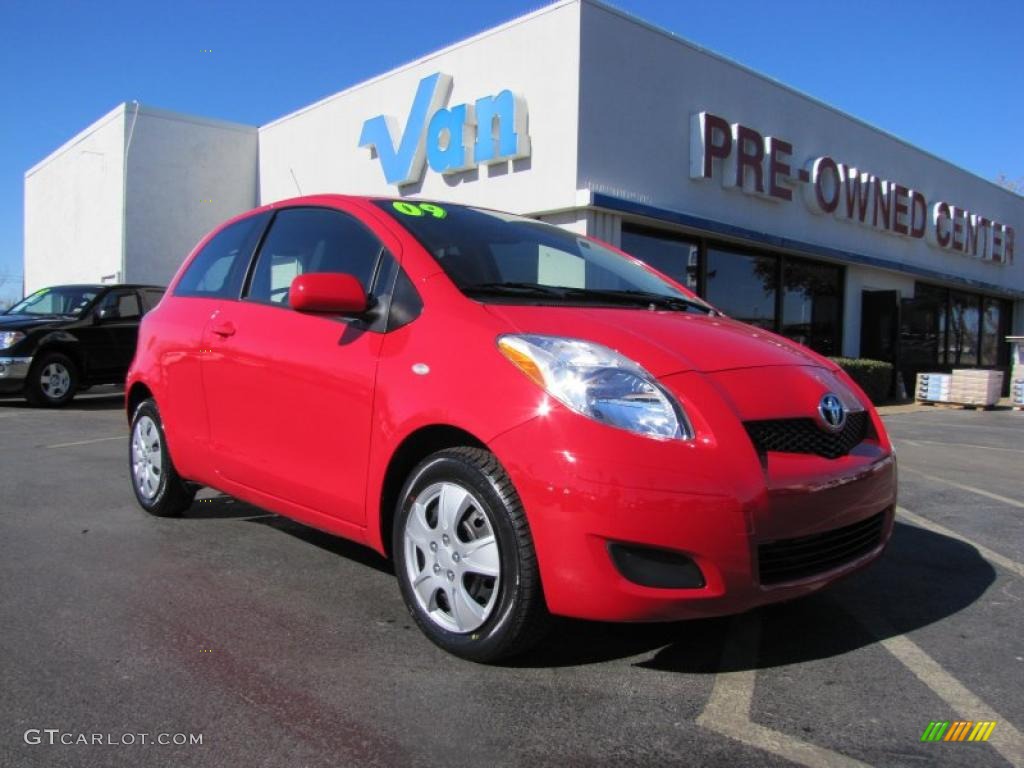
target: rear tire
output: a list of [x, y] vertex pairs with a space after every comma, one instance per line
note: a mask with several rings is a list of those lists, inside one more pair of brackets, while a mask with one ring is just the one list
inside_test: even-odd
[[79, 371], [73, 360], [66, 355], [58, 352], [51, 352], [42, 354], [33, 364], [26, 381], [25, 390], [26, 399], [33, 405], [41, 407], [62, 407], [71, 401], [75, 395], [79, 380]]
[[154, 400], [146, 399], [140, 403], [133, 414], [129, 450], [129, 471], [133, 491], [140, 506], [152, 515], [163, 517], [178, 516], [191, 505], [196, 490], [179, 476], [172, 462], [158, 409]]
[[509, 478], [493, 454], [478, 448], [460, 447], [434, 453], [413, 470], [400, 495], [393, 534], [393, 550], [399, 585], [408, 609], [421, 630], [439, 647], [457, 656], [477, 662], [493, 662], [522, 653], [540, 641], [548, 628], [549, 616], [544, 601], [534, 546], [522, 504]]

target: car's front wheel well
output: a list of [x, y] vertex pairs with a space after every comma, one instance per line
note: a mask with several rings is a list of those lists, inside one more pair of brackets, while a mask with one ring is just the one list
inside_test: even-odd
[[448, 425], [431, 425], [419, 429], [407, 436], [391, 457], [385, 476], [382, 488], [380, 507], [380, 526], [381, 540], [388, 556], [391, 556], [391, 544], [395, 510], [401, 490], [410, 472], [426, 457], [440, 450], [464, 446], [486, 449], [486, 445], [472, 434], [462, 429]]
[[131, 423], [134, 412], [142, 402], [153, 397], [152, 393], [146, 385], [137, 381], [129, 390], [126, 400], [127, 419]]

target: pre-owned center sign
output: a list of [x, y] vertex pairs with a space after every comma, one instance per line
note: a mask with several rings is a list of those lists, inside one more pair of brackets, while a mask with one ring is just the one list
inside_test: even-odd
[[793, 163], [794, 149], [791, 143], [777, 137], [767, 136], [749, 127], [708, 112], [700, 112], [691, 117], [690, 177], [700, 181], [720, 177], [722, 185], [770, 200], [791, 202], [797, 188], [810, 211], [816, 214], [829, 214], [856, 224], [898, 236], [926, 240], [935, 247], [998, 264], [1013, 263], [1015, 229], [1004, 223], [944, 200], [929, 202], [922, 191], [896, 181], [880, 177], [826, 155], [814, 157], [798, 168]]

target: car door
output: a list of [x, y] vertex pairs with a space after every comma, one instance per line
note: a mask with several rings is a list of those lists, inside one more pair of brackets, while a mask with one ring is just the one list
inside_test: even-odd
[[278, 210], [261, 246], [242, 302], [223, 304], [207, 330], [204, 343], [211, 352], [204, 360], [203, 377], [216, 472], [226, 480], [310, 510], [362, 525], [363, 521], [373, 393], [382, 336], [357, 319], [301, 313], [288, 307], [288, 289], [295, 275], [313, 272], [341, 272], [355, 275], [369, 292], [383, 248], [376, 236], [353, 215], [331, 208], [302, 207]]
[[109, 291], [99, 303], [97, 310], [97, 343], [90, 353], [90, 369], [94, 376], [101, 376], [105, 378], [124, 378], [133, 357], [137, 343], [139, 323], [142, 315], [140, 299], [136, 290], [124, 288]]
[[263, 211], [237, 220], [224, 226], [202, 242], [190, 260], [168, 299], [145, 319], [158, 364], [158, 403], [170, 447], [178, 446], [175, 458], [178, 469], [188, 476], [206, 481], [214, 474], [209, 468], [209, 424], [203, 400], [202, 359], [210, 353], [204, 343], [204, 331], [222, 304], [237, 303], [256, 246], [271, 216], [271, 212]]

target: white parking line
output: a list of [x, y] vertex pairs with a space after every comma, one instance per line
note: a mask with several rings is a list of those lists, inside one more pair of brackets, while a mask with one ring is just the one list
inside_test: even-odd
[[755, 684], [761, 625], [758, 614], [745, 614], [733, 620], [723, 651], [721, 668], [738, 670], [718, 673], [707, 705], [696, 721], [699, 726], [796, 763], [814, 768], [865, 768], [866, 764], [831, 750], [802, 741], [789, 735], [752, 722], [750, 716]]
[[56, 444], [44, 446], [44, 448], [51, 449], [70, 447], [90, 444], [108, 441], [128, 439], [129, 435], [121, 435], [119, 436], [109, 437], [86, 440]]
[[988, 561], [1012, 572], [1024, 578], [1024, 564], [996, 552], [952, 530], [908, 510], [898, 506], [897, 511], [899, 516], [909, 521], [915, 525], [963, 542], [975, 548], [982, 557]]
[[938, 441], [915, 439], [904, 439], [896, 441], [898, 445], [906, 444], [915, 446], [926, 445], [933, 445], [977, 449], [1015, 453], [1024, 454], [1024, 450], [1018, 449], [953, 442]]
[[900, 471], [913, 473], [934, 481], [943, 483], [1007, 504], [1024, 509], [1024, 502], [987, 491], [983, 489], [968, 485], [959, 483], [942, 477], [933, 475], [914, 469], [903, 466], [900, 466]]
[[998, 722], [996, 734], [988, 743], [1002, 755], [1012, 766], [1024, 766], [1024, 738], [1014, 726], [965, 687], [917, 645], [905, 635], [898, 635], [888, 623], [874, 612], [858, 611], [854, 614], [860, 623], [873, 634], [886, 649], [933, 692], [950, 706], [960, 717], [976, 721], [994, 721]]
[[1008, 449], [994, 445], [979, 445], [973, 442], [947, 442], [944, 440], [920, 440], [915, 438], [911, 440], [896, 440], [896, 445], [941, 445], [951, 447], [969, 447], [969, 449], [978, 449], [981, 451], [1001, 451], [1010, 454], [1024, 454], [1020, 449]]

